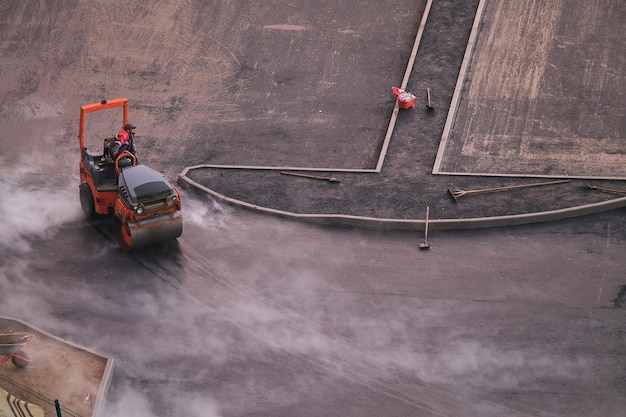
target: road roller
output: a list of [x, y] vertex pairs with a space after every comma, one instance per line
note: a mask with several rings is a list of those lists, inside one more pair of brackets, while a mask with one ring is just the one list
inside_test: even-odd
[[78, 137], [80, 150], [80, 158], [79, 169], [80, 175], [79, 196], [82, 209], [86, 217], [111, 216], [114, 234], [121, 249], [125, 251], [151, 244], [176, 239], [182, 235], [183, 225], [181, 194], [178, 189], [160, 173], [138, 162], [136, 156], [128, 150], [123, 150], [114, 160], [109, 150], [109, 145], [117, 137], [102, 135], [102, 150], [91, 152], [85, 144], [85, 119], [88, 114], [101, 111], [116, 109], [121, 112], [122, 126], [126, 126], [128, 122], [128, 101], [125, 97], [81, 106]]

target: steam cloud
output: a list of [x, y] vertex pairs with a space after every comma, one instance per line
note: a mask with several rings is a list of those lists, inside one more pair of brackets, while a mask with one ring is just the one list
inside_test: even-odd
[[39, 237], [46, 238], [55, 232], [57, 228], [67, 222], [79, 219], [81, 215], [81, 210], [78, 198], [78, 187], [76, 182], [70, 181], [68, 177], [51, 178], [46, 175], [38, 174], [19, 173], [15, 174], [4, 174], [0, 180], [0, 192], [3, 197], [0, 201], [0, 219], [2, 219], [2, 233], [0, 233], [0, 247], [4, 250], [13, 250], [24, 253], [30, 249], [28, 238]]
[[[214, 375], [233, 362], [286, 354], [300, 359], [330, 373], [330, 377], [376, 387], [379, 382], [394, 375], [404, 375], [419, 381], [466, 391], [468, 386], [480, 389], [533, 389], [535, 381], [550, 378], [569, 380], [589, 371], [589, 364], [582, 358], [560, 357], [528, 348], [505, 351], [441, 324], [452, 322], [454, 315], [463, 314], [449, 303], [417, 300], [410, 306], [395, 308], [393, 317], [382, 314], [388, 306], [364, 305], [361, 298], [338, 291], [320, 277], [314, 268], [284, 265], [273, 270], [271, 293], [257, 286], [263, 267], [252, 263], [244, 276], [233, 277], [224, 271], [216, 271], [210, 262], [196, 259], [186, 264], [179, 274], [184, 278], [178, 292], [157, 285], [141, 290], [126, 291], [78, 286], [66, 289], [77, 303], [69, 311], [80, 311], [83, 317], [75, 317], [63, 311], [64, 320], [59, 321], [59, 306], [36, 296], [50, 291], [46, 284], [29, 278], [29, 260], [24, 255], [9, 263], [5, 261], [0, 272], [0, 298], [4, 314], [36, 320], [49, 317], [49, 323], [40, 326], [80, 344], [90, 341], [90, 346], [115, 357], [117, 363], [111, 391], [105, 409], [108, 416], [147, 417], [184, 414], [191, 417], [216, 417], [229, 412], [230, 401], [238, 401], [238, 407], [253, 410], [255, 397], [280, 405], [296, 404], [320, 382], [305, 374], [293, 376], [289, 389], [272, 384], [253, 374], [221, 385], [214, 382]], [[65, 177], [44, 181], [38, 176], [21, 174], [0, 179], [0, 192], [13, 198], [0, 200], [0, 218], [6, 219], [0, 239], [3, 250], [25, 255], [29, 253], [33, 239], [52, 237], [65, 223], [80, 221], [82, 216], [75, 181]], [[184, 214], [187, 222], [201, 228], [229, 228], [233, 221], [229, 213], [216, 203], [187, 197]], [[86, 324], [93, 318], [109, 322], [108, 334]], [[165, 377], [159, 367], [174, 358], [189, 365], [178, 368], [169, 367]], [[108, 258], [115, 245], [110, 245], [94, 256]], [[164, 271], [172, 266], [157, 261], [151, 267]], [[237, 392], [247, 393], [235, 400]], [[185, 343], [158, 343], [173, 340]], [[53, 187], [55, 198], [49, 198]]]

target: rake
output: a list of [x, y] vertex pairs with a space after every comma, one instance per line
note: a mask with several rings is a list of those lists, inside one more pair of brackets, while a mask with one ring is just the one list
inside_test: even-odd
[[626, 195], [626, 190], [617, 189], [600, 187], [596, 186], [593, 186], [585, 182], [583, 182], [589, 189], [609, 193], [619, 194], [622, 195]]
[[556, 181], [553, 181], [537, 183], [515, 185], [483, 189], [467, 190], [459, 190], [447, 189], [455, 201], [456, 202], [459, 197], [476, 194], [506, 191], [516, 189], [527, 188], [541, 186], [551, 185], [570, 182], [568, 180], [560, 180]]

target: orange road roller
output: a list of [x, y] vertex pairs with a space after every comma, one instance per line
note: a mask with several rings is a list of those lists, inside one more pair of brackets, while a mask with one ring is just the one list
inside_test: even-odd
[[183, 221], [181, 210], [181, 196], [179, 190], [160, 173], [144, 165], [138, 163], [136, 156], [128, 150], [123, 150], [114, 160], [110, 154], [109, 145], [116, 137], [105, 137], [102, 141], [102, 151], [91, 152], [85, 144], [85, 119], [88, 114], [101, 111], [115, 109], [121, 110], [122, 116], [121, 126], [126, 126], [128, 122], [128, 101], [125, 97], [81, 106], [79, 130], [80, 161], [79, 166], [80, 178], [79, 193], [82, 210], [87, 218], [99, 216], [112, 216], [114, 233], [121, 249], [125, 251], [151, 244], [176, 239], [182, 235]]

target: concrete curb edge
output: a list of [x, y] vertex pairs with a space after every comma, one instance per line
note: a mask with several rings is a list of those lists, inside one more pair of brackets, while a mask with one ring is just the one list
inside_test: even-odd
[[[425, 220], [417, 219], [405, 219], [381, 218], [335, 214], [301, 214], [264, 207], [240, 200], [225, 196], [190, 179], [187, 175], [190, 170], [194, 169], [211, 168], [210, 166], [199, 165], [191, 167], [187, 167], [178, 175], [178, 183], [185, 188], [204, 194], [209, 195], [219, 201], [243, 208], [261, 213], [319, 224], [385, 230], [412, 231], [425, 231]], [[428, 220], [429, 230], [462, 230], [504, 227], [548, 222], [606, 212], [626, 207], [626, 196], [601, 202], [548, 211], [511, 215], [476, 218], [446, 219]]]

